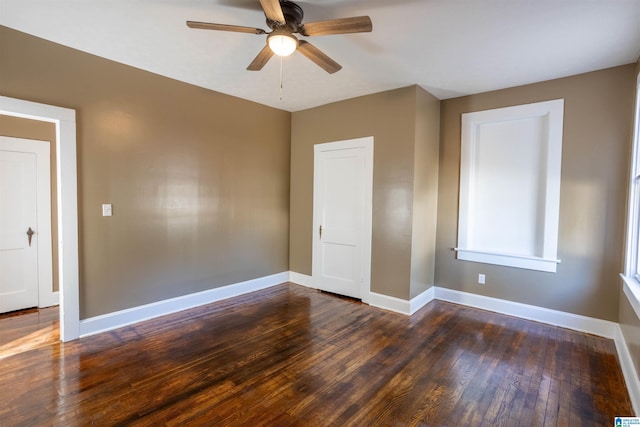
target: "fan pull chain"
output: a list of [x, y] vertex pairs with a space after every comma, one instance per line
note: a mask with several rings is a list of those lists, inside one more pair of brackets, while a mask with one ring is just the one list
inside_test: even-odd
[[283, 96], [283, 56], [280, 56], [280, 83], [279, 98], [282, 102]]

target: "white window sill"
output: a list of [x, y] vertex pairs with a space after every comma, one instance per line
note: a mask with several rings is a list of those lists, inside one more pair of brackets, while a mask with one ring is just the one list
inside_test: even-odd
[[623, 281], [623, 290], [628, 300], [635, 312], [639, 319], [640, 317], [640, 282], [634, 277], [632, 277], [621, 274]]
[[556, 273], [557, 263], [561, 260], [515, 254], [500, 253], [494, 252], [463, 248], [453, 248], [457, 253], [457, 259], [462, 260], [512, 267]]

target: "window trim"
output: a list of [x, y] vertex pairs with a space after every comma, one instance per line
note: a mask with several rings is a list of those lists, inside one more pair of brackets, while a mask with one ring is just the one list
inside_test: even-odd
[[636, 78], [636, 94], [631, 159], [629, 178], [629, 185], [626, 239], [624, 272], [621, 276], [624, 282], [623, 290], [638, 317], [640, 317], [640, 72]]
[[[548, 272], [555, 272], [560, 261], [557, 257], [559, 219], [564, 100], [564, 99], [557, 99], [548, 101], [462, 114], [460, 186], [460, 195], [458, 225], [458, 246], [455, 250], [458, 259]], [[479, 167], [476, 157], [481, 126], [538, 118], [546, 119], [545, 150], [546, 154], [538, 170], [545, 182], [544, 194], [540, 203], [543, 209], [542, 219], [538, 217], [538, 222], [532, 225], [536, 230], [540, 227], [538, 238], [542, 243], [539, 253], [513, 253], [491, 250], [475, 243], [474, 233], [473, 214], [475, 199], [476, 172]]]

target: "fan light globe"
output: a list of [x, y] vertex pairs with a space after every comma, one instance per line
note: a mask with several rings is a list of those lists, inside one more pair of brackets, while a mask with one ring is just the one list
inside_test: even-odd
[[291, 35], [286, 33], [275, 33], [270, 34], [268, 38], [268, 44], [271, 49], [276, 55], [283, 56], [288, 56], [292, 54], [296, 49], [298, 44], [297, 39]]

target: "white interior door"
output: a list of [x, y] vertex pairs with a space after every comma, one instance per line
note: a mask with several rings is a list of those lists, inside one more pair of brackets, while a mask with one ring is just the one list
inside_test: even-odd
[[0, 312], [5, 312], [38, 306], [39, 300], [39, 285], [51, 288], [52, 284], [51, 269], [50, 185], [49, 166], [49, 142], [0, 137]]
[[373, 163], [373, 137], [314, 145], [314, 207], [313, 256], [312, 273], [315, 286], [323, 290], [366, 300], [370, 287], [371, 231]]

